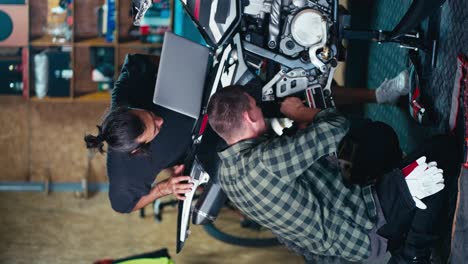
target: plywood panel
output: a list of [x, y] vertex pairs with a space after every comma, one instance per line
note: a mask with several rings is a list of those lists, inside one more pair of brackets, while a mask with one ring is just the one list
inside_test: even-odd
[[127, 39], [129, 38], [128, 33], [129, 30], [132, 26], [133, 22], [133, 18], [131, 15], [131, 1], [120, 0], [118, 4], [118, 17], [119, 21], [118, 22], [119, 38], [122, 39]]
[[90, 61], [90, 51], [89, 47], [79, 47], [75, 49], [74, 60], [75, 61], [74, 66], [74, 83], [75, 81], [74, 90], [74, 96], [77, 97], [87, 93], [96, 92], [97, 90], [97, 83], [92, 81], [92, 67]]
[[[79, 182], [81, 178], [86, 176], [88, 170], [87, 153], [83, 138], [86, 133], [96, 133], [96, 124], [98, 124], [104, 112], [108, 106], [108, 103], [101, 102], [71, 103], [52, 103], [48, 104], [31, 102], [31, 179], [37, 181], [42, 181], [48, 174], [53, 182]], [[96, 155], [91, 164], [90, 181], [104, 182], [107, 181], [105, 170], [105, 155]]]
[[33, 39], [38, 38], [44, 35], [44, 28], [47, 24], [48, 5], [48, 1], [42, 1], [44, 0], [39, 1], [35, 0], [37, 1], [29, 1], [29, 5], [30, 13], [29, 11], [30, 21], [30, 37]]
[[27, 104], [22, 97], [16, 96], [0, 96], [0, 147], [1, 151], [0, 158], [0, 181], [28, 181], [28, 176], [28, 117]]
[[[110, 206], [107, 193], [99, 193], [89, 199], [75, 199], [72, 193], [52, 193], [48, 196], [41, 193], [0, 192], [0, 223], [0, 233], [2, 237], [0, 244], [1, 259], [3, 263], [92, 263], [100, 259], [116, 259], [157, 250], [167, 247], [176, 264], [243, 264], [262, 263], [275, 264], [279, 263], [296, 264], [304, 264], [304, 259], [288, 250], [283, 246], [260, 248], [232, 246], [215, 239], [207, 234], [201, 226], [194, 225], [190, 226], [192, 232], [181, 254], [175, 254], [175, 245], [177, 214], [177, 208], [168, 206], [164, 210], [162, 223], [156, 223], [151, 215], [153, 211], [148, 205], [146, 218], [140, 218], [137, 212], [130, 215], [124, 215], [113, 212]], [[239, 216], [231, 210], [225, 209], [217, 223], [225, 229], [237, 234], [248, 231], [239, 225]]]
[[74, 33], [76, 40], [80, 40], [88, 38], [94, 38], [98, 36], [98, 26], [97, 15], [99, 6], [102, 6], [104, 2], [103, 0], [81, 0], [75, 2], [74, 7], [75, 29]]

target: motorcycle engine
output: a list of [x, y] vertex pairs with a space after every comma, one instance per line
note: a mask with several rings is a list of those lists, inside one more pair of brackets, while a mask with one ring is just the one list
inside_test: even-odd
[[[331, 25], [331, 10], [330, 3], [325, 0], [266, 0], [250, 0], [248, 5], [244, 9], [244, 14], [255, 18], [259, 29], [267, 16], [265, 15], [269, 13], [269, 24], [268, 28], [269, 34], [268, 39], [268, 47], [271, 49], [278, 47], [278, 52], [292, 58], [298, 58], [301, 54], [310, 50], [318, 50], [325, 47], [328, 37], [328, 29]], [[322, 54], [322, 59], [328, 59], [327, 54]], [[314, 63], [314, 57], [310, 60]], [[319, 62], [317, 66], [323, 66]], [[280, 29], [281, 23], [283, 27]]]
[[[275, 61], [281, 66], [281, 70], [263, 89], [263, 101], [271, 101], [278, 97], [284, 97], [305, 90], [323, 91], [327, 97], [330, 93], [330, 86], [333, 73], [337, 63], [333, 59], [336, 54], [336, 48], [330, 35], [333, 24], [332, 9], [332, 0], [249, 0], [244, 9], [244, 33], [246, 41], [259, 46], [267, 46], [267, 51], [255, 53]], [[255, 40], [252, 36], [259, 36]], [[247, 46], [247, 50], [254, 50]]]
[[[328, 27], [326, 18], [321, 11], [311, 8], [307, 8], [303, 9], [299, 6], [294, 10], [301, 10], [299, 11], [290, 13], [287, 17], [283, 28], [283, 32], [280, 38], [279, 49], [280, 53], [287, 55], [294, 58], [298, 56], [300, 52], [309, 49], [314, 49], [323, 48], [327, 40], [327, 29]], [[297, 0], [292, 2], [297, 5], [302, 5], [305, 2]]]

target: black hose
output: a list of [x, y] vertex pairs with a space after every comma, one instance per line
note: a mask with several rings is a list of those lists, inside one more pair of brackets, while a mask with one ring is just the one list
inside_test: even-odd
[[211, 236], [221, 241], [229, 244], [247, 247], [268, 247], [280, 245], [280, 242], [275, 238], [247, 238], [237, 237], [226, 233], [220, 230], [215, 226], [211, 223], [204, 225], [205, 231]]

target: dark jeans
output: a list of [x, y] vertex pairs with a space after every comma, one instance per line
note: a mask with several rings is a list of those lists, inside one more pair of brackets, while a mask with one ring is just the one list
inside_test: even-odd
[[397, 135], [391, 127], [382, 122], [374, 122], [367, 119], [358, 118], [360, 119], [352, 119], [350, 129], [341, 142], [338, 148], [338, 158], [351, 161], [353, 165], [350, 171], [350, 179], [347, 180], [352, 184], [366, 185], [377, 182], [378, 176], [389, 172], [400, 165], [402, 158], [402, 154]]
[[[373, 122], [366, 120], [351, 128], [349, 136], [358, 146], [353, 159], [352, 177], [354, 177], [355, 183], [361, 184], [365, 182], [375, 182], [385, 215], [388, 224], [382, 228], [384, 234], [389, 234], [389, 251], [402, 251], [405, 255], [412, 256], [427, 254], [427, 250], [433, 246], [435, 241], [442, 238], [447, 246], [442, 252], [442, 257], [446, 258], [450, 248], [450, 238], [451, 222], [453, 218], [458, 189], [457, 182], [462, 154], [460, 145], [456, 141], [454, 137], [447, 135], [436, 136], [428, 139], [419, 149], [402, 159], [401, 152], [397, 136], [391, 127], [381, 122]], [[405, 184], [394, 184], [392, 188], [388, 183], [389, 179], [381, 180], [377, 175], [383, 175], [393, 168], [402, 168], [423, 156], [427, 156], [427, 162], [436, 161], [439, 168], [443, 169], [445, 188], [439, 192], [422, 200], [427, 206], [426, 210], [417, 209], [401, 206], [407, 204], [408, 198], [400, 197], [387, 193], [396, 191]]]

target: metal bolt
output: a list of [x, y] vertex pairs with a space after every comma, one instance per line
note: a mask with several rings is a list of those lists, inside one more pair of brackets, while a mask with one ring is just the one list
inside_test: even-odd
[[294, 42], [290, 40], [286, 42], [286, 48], [289, 48], [287, 49], [292, 50], [295, 46]]
[[270, 41], [268, 44], [269, 48], [273, 49], [274, 48], [276, 47], [276, 42], [274, 41]]

